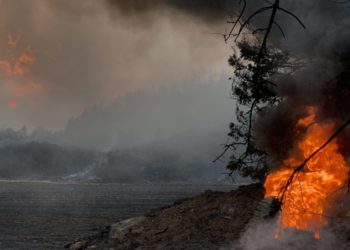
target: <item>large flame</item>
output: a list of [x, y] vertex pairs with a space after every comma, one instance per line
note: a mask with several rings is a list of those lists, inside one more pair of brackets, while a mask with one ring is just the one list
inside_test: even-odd
[[[281, 230], [288, 228], [294, 228], [301, 230], [310, 231], [314, 233], [315, 239], [320, 237], [319, 231], [327, 222], [326, 210], [330, 205], [330, 196], [346, 185], [348, 178], [348, 173], [349, 169], [344, 158], [339, 152], [338, 140], [334, 139], [305, 165], [302, 171], [297, 172], [292, 181], [288, 186], [283, 197], [279, 222], [280, 227], [275, 236], [278, 237]], [[301, 119], [297, 122], [296, 127], [303, 127], [307, 128], [305, 133], [292, 149], [281, 167], [276, 171], [268, 175], [265, 182], [265, 186], [266, 192], [265, 197], [281, 199], [282, 194], [288, 180], [291, 176], [294, 170], [299, 166], [331, 136], [335, 129], [335, 125], [332, 121], [320, 122], [315, 122], [316, 118], [316, 109], [312, 107], [308, 107], [308, 116]]]

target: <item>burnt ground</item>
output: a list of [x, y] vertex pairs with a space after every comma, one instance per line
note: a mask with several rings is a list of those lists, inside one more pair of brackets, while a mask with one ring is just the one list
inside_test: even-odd
[[117, 250], [140, 249], [219, 249], [228, 245], [240, 237], [248, 223], [253, 217], [263, 196], [264, 192], [263, 188], [261, 184], [252, 184], [247, 186], [242, 186], [237, 189], [230, 192], [218, 192], [208, 191], [197, 196], [176, 201], [173, 205], [153, 210], [144, 216], [133, 218], [115, 223], [108, 227], [103, 231], [96, 235], [78, 239], [73, 243], [66, 246], [69, 250], [88, 249], [113, 249]]

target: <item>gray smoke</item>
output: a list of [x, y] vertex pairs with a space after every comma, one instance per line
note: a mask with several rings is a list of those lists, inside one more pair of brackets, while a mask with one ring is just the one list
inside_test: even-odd
[[278, 240], [275, 239], [274, 236], [277, 227], [277, 223], [275, 220], [261, 223], [257, 225], [249, 227], [243, 235], [238, 243], [239, 247], [233, 247], [233, 249], [250, 250], [259, 250], [282, 249], [305, 250], [303, 249], [314, 250], [343, 249], [347, 249], [343, 246], [341, 247], [342, 243], [339, 242], [335, 233], [331, 231], [326, 229], [321, 232], [321, 240], [315, 240], [311, 233], [306, 233], [291, 229], [284, 231]]
[[[261, 112], [255, 124], [255, 135], [260, 145], [268, 151], [272, 160], [271, 165], [279, 165], [289, 151], [295, 140], [294, 125], [298, 119], [306, 115], [306, 106], [316, 106], [318, 110], [318, 118], [320, 122], [331, 118], [339, 127], [350, 115], [349, 103], [350, 77], [348, 70], [350, 63], [350, 49], [349, 44], [350, 17], [347, 4], [337, 4], [331, 1], [324, 1], [312, 0], [310, 1], [282, 1], [281, 6], [297, 15], [307, 28], [305, 31], [296, 20], [282, 12], [278, 14], [277, 21], [284, 30], [287, 38], [283, 38], [278, 29], [274, 29], [271, 38], [273, 44], [287, 50], [292, 56], [305, 59], [307, 62], [303, 68], [290, 76], [277, 79], [277, 91], [284, 101], [279, 107]], [[341, 137], [342, 153], [347, 157], [349, 153], [349, 133], [343, 133]], [[259, 23], [254, 23], [258, 28], [264, 18], [260, 16]], [[258, 8], [250, 0], [251, 8]]]
[[[0, 100], [1, 128], [12, 127], [3, 131], [4, 138], [0, 146], [2, 173], [8, 178], [87, 178], [114, 181], [180, 180], [193, 179], [198, 172], [220, 178], [224, 168], [214, 168], [211, 162], [221, 149], [220, 144], [225, 142], [227, 125], [233, 115], [232, 102], [229, 98], [229, 91], [227, 58], [231, 50], [217, 33], [222, 33], [226, 26], [226, 15], [230, 10], [229, 1], [98, 1], [92, 0], [70, 1], [41, 0], [25, 1], [0, 0], [0, 52]], [[4, 61], [11, 61], [29, 50], [35, 59], [24, 75], [5, 75]], [[7, 103], [13, 100], [17, 102], [17, 108], [9, 107]], [[90, 155], [91, 164], [87, 164], [85, 155]], [[24, 124], [28, 128], [18, 131]], [[43, 165], [49, 165], [44, 172]]]
[[[77, 116], [90, 106], [104, 104], [108, 105], [117, 99], [140, 90], [154, 90], [166, 86], [190, 83], [194, 81], [217, 79], [223, 74], [228, 72], [227, 57], [231, 50], [229, 46], [225, 46], [221, 37], [215, 34], [223, 31], [225, 26], [225, 14], [220, 15], [210, 11], [210, 5], [201, 11], [202, 4], [187, 4], [183, 1], [176, 1], [176, 7], [172, 4], [158, 4], [149, 9], [148, 1], [96, 1], [92, 0], [76, 1], [35, 0], [31, 1], [21, 0], [17, 1], [1, 0], [0, 48], [2, 52], [0, 59], [9, 60], [15, 58], [30, 47], [36, 60], [27, 74], [8, 77], [0, 73], [1, 106], [0, 113], [3, 118], [0, 125], [19, 127], [26, 124], [30, 129], [40, 126], [56, 130], [62, 129], [71, 117]], [[20, 38], [15, 49], [8, 48], [7, 43], [9, 34], [19, 34]], [[139, 3], [147, 6], [147, 13], [134, 14], [130, 9], [139, 9]], [[17, 109], [7, 108], [7, 102], [17, 100]]]
[[[301, 231], [291, 228], [281, 231], [280, 232], [278, 218], [264, 218], [256, 215], [252, 221], [248, 224], [246, 229], [241, 238], [228, 249], [241, 250], [257, 250], [282, 249], [305, 250], [303, 249], [318, 250], [339, 249], [344, 250], [350, 248], [349, 235], [350, 230], [349, 223], [349, 204], [350, 200], [345, 190], [341, 190], [335, 196], [333, 206], [327, 209], [327, 218], [329, 224], [320, 230], [320, 239], [315, 239], [312, 232]], [[279, 236], [277, 240], [275, 237], [277, 232]]]
[[221, 145], [226, 139], [225, 131], [233, 113], [232, 107], [233, 101], [229, 98], [227, 80], [223, 78], [217, 82], [209, 83], [199, 83], [182, 86], [181, 90], [174, 86], [164, 88], [157, 91], [142, 91], [125, 97], [109, 105], [100, 105], [86, 109], [81, 115], [71, 119], [63, 131], [51, 132], [43, 128], [36, 129], [32, 132], [28, 131], [25, 127], [17, 131], [10, 129], [0, 131], [0, 175], [6, 179], [62, 180], [112, 182], [168, 182], [172, 181], [191, 182], [214, 182], [225, 178], [224, 170], [225, 162], [212, 164], [213, 159], [220, 153]]
[[176, 11], [184, 12], [194, 17], [202, 20], [211, 24], [218, 21], [221, 22], [226, 19], [227, 16], [233, 12], [235, 5], [232, 1], [224, 0], [193, 0], [189, 1], [183, 0], [148, 0], [150, 1], [134, 0], [127, 1], [119, 0], [108, 0], [109, 4], [118, 8], [121, 14], [126, 15], [142, 15], [151, 13], [157, 11], [163, 11], [169, 9]]
[[[86, 109], [81, 115], [71, 119], [67, 124], [60, 137], [60, 143], [71, 145], [88, 147], [97, 149], [124, 148], [128, 148], [166, 139], [173, 136], [180, 135], [185, 133], [190, 134], [191, 130], [194, 134], [201, 133], [204, 135], [213, 131], [217, 133], [221, 132], [223, 136], [219, 136], [224, 142], [225, 130], [233, 115], [232, 106], [234, 102], [229, 97], [229, 86], [226, 79], [222, 78], [218, 82], [189, 84], [182, 86], [182, 88], [173, 87], [169, 87], [154, 91], [144, 91], [133, 94], [120, 99], [109, 105], [98, 105]], [[191, 142], [191, 136], [187, 139]], [[217, 144], [223, 143], [218, 141]]]

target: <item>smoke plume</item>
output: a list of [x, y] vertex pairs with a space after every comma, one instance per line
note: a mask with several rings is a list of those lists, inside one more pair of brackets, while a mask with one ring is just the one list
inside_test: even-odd
[[[305, 63], [299, 70], [287, 76], [279, 76], [275, 79], [277, 95], [281, 97], [281, 103], [272, 108], [267, 108], [258, 113], [253, 125], [254, 137], [258, 145], [267, 151], [269, 159], [268, 166], [270, 171], [265, 180], [266, 196], [278, 199], [280, 211], [280, 222], [265, 222], [250, 225], [239, 244], [241, 249], [347, 249], [349, 228], [345, 226], [348, 219], [347, 193], [346, 195], [350, 150], [350, 128], [343, 131], [320, 152], [316, 151], [329, 139], [334, 132], [350, 118], [350, 76], [349, 72], [350, 46], [349, 40], [350, 20], [347, 3], [337, 3], [333, 1], [311, 1], [280, 1], [281, 7], [297, 15], [307, 27], [305, 31], [291, 16], [279, 11], [276, 20], [283, 29], [286, 36], [285, 40], [279, 30], [274, 28], [272, 34], [269, 38], [272, 45], [286, 50], [298, 59], [302, 58]], [[261, 16], [253, 24], [255, 28], [263, 28], [269, 16]], [[314, 116], [307, 125], [301, 128], [295, 125], [309, 115]], [[263, 5], [262, 0], [258, 5], [249, 0], [249, 8], [256, 9]], [[281, 229], [278, 240], [273, 239], [277, 227]], [[331, 199], [339, 192], [340, 199], [336, 202]], [[315, 157], [307, 161], [314, 152], [319, 152]]]
[[[224, 1], [88, 1], [20, 0], [15, 2], [10, 0], [1, 0], [0, 49], [0, 88], [2, 127], [27, 125], [30, 129], [40, 126], [55, 130], [62, 129], [69, 119], [80, 114], [87, 107], [102, 104], [109, 104], [117, 99], [140, 90], [156, 90], [164, 86], [185, 84], [200, 80], [207, 81], [217, 79], [229, 71], [226, 62], [230, 49], [216, 33], [224, 32], [226, 18]], [[15, 69], [22, 69], [21, 73], [12, 74]]]
[[[350, 17], [348, 13], [346, 4], [337, 4], [331, 1], [310, 1], [297, 3], [293, 1], [284, 1], [281, 6], [296, 14], [306, 25], [306, 30], [301, 29], [298, 23], [289, 17], [281, 14], [276, 18], [283, 28], [287, 39], [282, 38], [278, 30], [273, 33], [272, 40], [275, 45], [287, 50], [290, 54], [299, 58], [304, 58], [307, 62], [303, 68], [291, 76], [277, 79], [277, 92], [283, 99], [282, 104], [275, 108], [261, 112], [255, 124], [255, 135], [260, 145], [265, 148], [275, 161], [272, 165], [279, 165], [281, 160], [283, 160], [296, 139], [294, 127], [298, 119], [306, 115], [306, 107], [313, 106], [317, 108], [317, 114], [319, 121], [331, 120], [339, 126], [350, 117], [349, 101], [350, 77], [348, 70], [350, 63], [350, 49], [349, 44]], [[348, 132], [341, 135], [341, 149], [347, 158], [349, 151], [347, 142], [349, 137]]]

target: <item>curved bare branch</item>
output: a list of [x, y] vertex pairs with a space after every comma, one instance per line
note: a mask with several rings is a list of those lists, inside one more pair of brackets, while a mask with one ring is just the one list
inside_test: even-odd
[[279, 30], [284, 38], [286, 38], [285, 34], [282, 28], [277, 22], [273, 21], [273, 23]]
[[249, 16], [246, 21], [242, 24], [239, 30], [235, 39], [236, 42], [239, 36], [242, 32], [246, 25], [249, 24], [249, 23], [253, 17], [266, 11], [273, 8], [273, 6], [267, 6], [269, 7], [264, 7], [259, 9]]
[[296, 19], [299, 24], [305, 29], [306, 29], [306, 27], [302, 21], [293, 13], [283, 8], [279, 7], [278, 8], [278, 9], [293, 17], [295, 19]]

